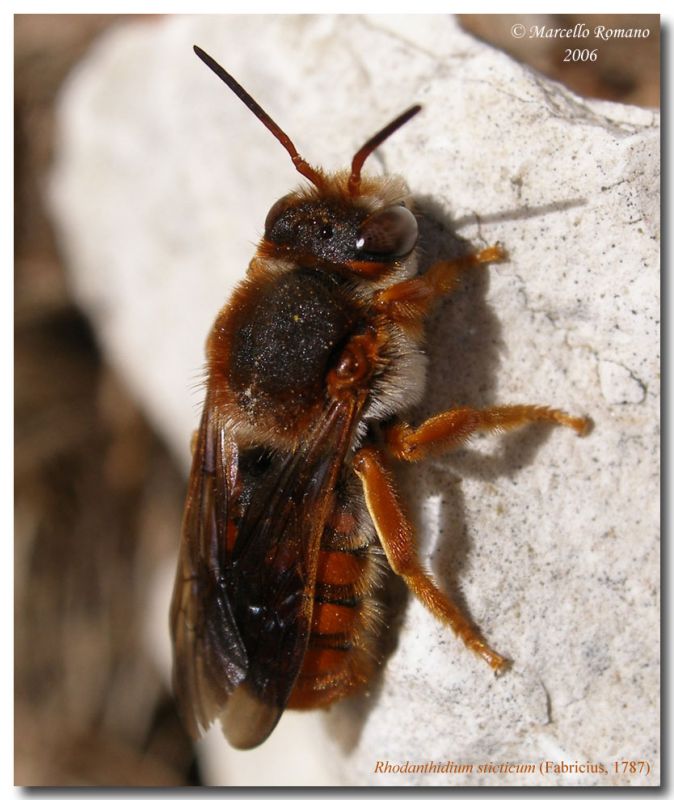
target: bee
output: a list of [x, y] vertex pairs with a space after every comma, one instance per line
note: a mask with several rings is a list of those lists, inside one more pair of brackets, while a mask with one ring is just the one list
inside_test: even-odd
[[323, 708], [364, 688], [376, 670], [380, 614], [373, 596], [384, 563], [402, 577], [414, 595], [497, 673], [508, 665], [424, 569], [417, 555], [413, 528], [400, 500], [389, 461], [414, 461], [461, 446], [473, 433], [510, 430], [535, 421], [566, 426], [583, 435], [589, 421], [543, 405], [450, 408], [414, 428], [400, 417], [422, 398], [425, 380], [424, 323], [436, 301], [453, 292], [464, 269], [505, 259], [505, 251], [497, 244], [452, 261], [441, 261], [419, 275], [416, 252], [418, 225], [409, 191], [402, 178], [362, 176], [367, 156], [422, 109], [415, 104], [366, 141], [352, 159], [351, 170], [328, 174], [304, 161], [289, 138], [249, 94], [210, 56], [196, 46], [194, 51], [274, 135], [308, 184], [279, 199], [267, 214], [263, 237], [243, 279], [218, 315], [208, 339], [206, 395], [200, 425], [196, 434], [170, 618], [174, 652], [174, 690], [187, 730], [197, 738], [217, 719], [231, 745], [244, 749], [259, 745], [270, 735], [284, 710]]

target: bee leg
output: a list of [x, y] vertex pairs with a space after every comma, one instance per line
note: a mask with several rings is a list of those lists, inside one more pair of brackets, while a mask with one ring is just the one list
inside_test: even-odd
[[506, 254], [500, 243], [451, 261], [440, 261], [435, 263], [422, 275], [403, 281], [377, 293], [374, 298], [374, 306], [392, 319], [404, 325], [411, 326], [420, 322], [429, 312], [435, 300], [452, 292], [459, 284], [462, 271], [468, 267], [502, 261], [506, 258]]
[[450, 261], [440, 261], [433, 264], [420, 278], [431, 286], [436, 297], [449, 293], [457, 287], [462, 271], [468, 268], [485, 264], [502, 262], [508, 257], [500, 242], [487, 248], [477, 251], [473, 251]]
[[391, 475], [384, 465], [381, 452], [373, 446], [365, 446], [356, 452], [353, 463], [354, 469], [362, 483], [367, 506], [390, 565], [396, 574], [400, 575], [418, 598], [435, 616], [450, 627], [465, 645], [486, 661], [493, 670], [500, 671], [509, 665], [508, 660], [490, 648], [482, 636], [460, 610], [436, 585], [420, 565], [415, 549], [413, 528], [399, 501]]
[[386, 430], [385, 439], [388, 451], [396, 458], [407, 461], [420, 460], [432, 453], [448, 450], [461, 445], [474, 433], [479, 431], [498, 432], [514, 429], [533, 422], [543, 422], [570, 427], [580, 436], [587, 434], [592, 426], [589, 418], [575, 417], [560, 410], [543, 406], [523, 405], [499, 406], [478, 410], [467, 407], [450, 410], [433, 417], [415, 428], [404, 422], [397, 422]]

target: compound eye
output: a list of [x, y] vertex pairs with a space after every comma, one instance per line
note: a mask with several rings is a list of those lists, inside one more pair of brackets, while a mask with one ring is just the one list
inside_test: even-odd
[[400, 258], [410, 253], [415, 246], [418, 236], [418, 228], [416, 219], [412, 212], [404, 206], [398, 205], [377, 212], [366, 218], [359, 228], [356, 244], [356, 249], [360, 252], [377, 256], [386, 256], [392, 258]]
[[282, 197], [273, 204], [268, 213], [265, 220], [265, 237], [269, 238], [270, 234], [276, 223], [284, 212], [292, 205], [292, 195], [287, 195]]

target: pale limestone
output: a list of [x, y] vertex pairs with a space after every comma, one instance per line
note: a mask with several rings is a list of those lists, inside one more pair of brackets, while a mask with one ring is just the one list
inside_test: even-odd
[[[655, 784], [659, 778], [659, 116], [654, 111], [583, 100], [461, 32], [449, 17], [227, 17], [182, 17], [124, 25], [98, 43], [70, 80], [59, 107], [59, 144], [50, 195], [75, 290], [109, 358], [186, 466], [190, 434], [197, 422], [203, 340], [219, 307], [243, 274], [271, 203], [299, 182], [286, 153], [231, 93], [196, 59], [190, 47], [197, 42], [225, 65], [289, 133], [306, 159], [331, 169], [345, 166], [366, 138], [411, 103], [423, 102], [424, 112], [393, 137], [367, 166], [402, 174], [438, 220], [424, 228], [426, 250], [442, 254], [448, 225], [473, 244], [504, 242], [510, 260], [474, 277], [434, 317], [427, 342], [431, 365], [428, 395], [417, 419], [457, 404], [544, 403], [591, 415], [596, 427], [586, 440], [560, 429], [475, 440], [467, 449], [400, 471], [404, 494], [420, 530], [420, 547], [440, 584], [462, 594], [467, 608], [495, 648], [513, 658], [513, 670], [498, 679], [412, 598], [404, 611], [396, 647], [369, 699], [348, 701], [327, 714], [287, 715], [267, 744], [247, 754], [233, 752], [214, 729], [202, 749], [205, 774], [211, 783], [378, 785], [625, 785], [619, 776], [477, 773], [477, 765], [553, 761], [604, 763], [623, 758], [648, 758], [652, 774], [633, 777], [632, 784]], [[376, 760], [447, 762], [476, 765], [472, 774], [376, 774]], [[170, 579], [160, 580], [151, 624], [158, 655], [168, 674], [166, 610]]]

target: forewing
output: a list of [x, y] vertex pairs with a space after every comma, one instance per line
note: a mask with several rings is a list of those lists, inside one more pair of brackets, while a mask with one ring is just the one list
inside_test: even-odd
[[[357, 402], [332, 402], [293, 453], [273, 455], [263, 475], [248, 477], [235, 442], [207, 397], [194, 452], [171, 615], [174, 650], [174, 688], [183, 719], [191, 734], [197, 737], [219, 716], [229, 742], [244, 749], [259, 744], [270, 734], [282, 714], [302, 664], [310, 632], [316, 569], [321, 535], [332, 506], [334, 488], [349, 447], [358, 414]], [[233, 548], [228, 534], [234, 524], [237, 532]]]
[[240, 747], [253, 747], [271, 733], [287, 703], [305, 655], [310, 632], [317, 561], [322, 533], [334, 501], [334, 488], [349, 447], [357, 414], [356, 403], [334, 402], [308, 433], [303, 443], [292, 453], [274, 462], [251, 496], [242, 518], [226, 578], [227, 587], [237, 625], [249, 660], [249, 667], [244, 680], [233, 693], [222, 719], [223, 728], [230, 742]]
[[224, 577], [226, 565], [226, 536], [232, 486], [227, 477], [236, 474], [239, 451], [207, 396], [194, 452], [182, 529], [180, 552], [170, 616], [174, 650], [173, 682], [175, 694], [184, 723], [193, 737], [199, 736], [221, 713], [231, 693], [244, 679], [248, 666], [248, 658], [236, 624]]

